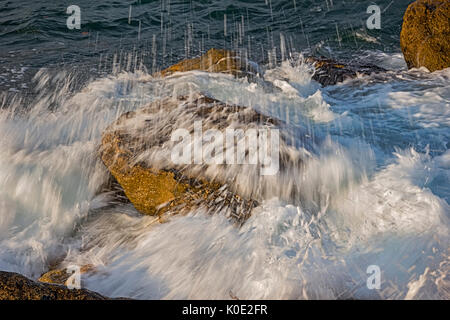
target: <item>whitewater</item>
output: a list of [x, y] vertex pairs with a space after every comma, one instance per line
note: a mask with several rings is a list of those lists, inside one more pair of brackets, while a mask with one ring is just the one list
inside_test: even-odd
[[[301, 55], [293, 55], [276, 66], [262, 65], [264, 79], [238, 79], [228, 75], [196, 71], [176, 74], [164, 79], [152, 76], [145, 68], [134, 72], [119, 71], [91, 80], [76, 90], [77, 75], [66, 70], [53, 71], [42, 69], [34, 76], [35, 96], [27, 102], [18, 95], [12, 99], [3, 98], [0, 105], [0, 270], [18, 272], [34, 279], [56, 266], [93, 265], [95, 271], [82, 276], [82, 286], [110, 297], [125, 297], [142, 299], [286, 299], [450, 299], [450, 150], [450, 69], [430, 73], [423, 69], [406, 70], [401, 54], [389, 54], [373, 51], [365, 58], [387, 69], [385, 73], [360, 77], [326, 88], [311, 80], [313, 68], [303, 62]], [[292, 125], [300, 134], [317, 137], [318, 144], [314, 153], [309, 154], [303, 170], [273, 186], [273, 194], [267, 194], [246, 223], [239, 229], [221, 214], [211, 216], [200, 210], [173, 217], [163, 223], [155, 223], [155, 218], [138, 213], [131, 204], [116, 200], [114, 193], [103, 191], [110, 175], [98, 156], [102, 132], [123, 113], [141, 108], [162, 98], [190, 94], [200, 92], [221, 101], [251, 108]], [[381, 290], [370, 290], [367, 286], [367, 267], [377, 265], [381, 272]], [[293, 183], [301, 186], [299, 199], [286, 199], [280, 196]], [[240, 175], [237, 184], [243, 188], [252, 187], [256, 181]]]

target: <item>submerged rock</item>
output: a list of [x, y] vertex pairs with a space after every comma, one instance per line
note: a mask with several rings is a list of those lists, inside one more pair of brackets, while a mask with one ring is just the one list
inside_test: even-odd
[[369, 75], [375, 73], [385, 72], [386, 70], [380, 67], [373, 65], [368, 64], [366, 65], [351, 65], [339, 63], [333, 60], [324, 58], [306, 57], [305, 62], [313, 65], [315, 69], [312, 79], [318, 82], [323, 86], [334, 85], [347, 79], [357, 78], [358, 74], [365, 75]]
[[254, 75], [259, 73], [257, 65], [239, 56], [236, 52], [222, 49], [217, 49], [213, 48], [208, 51], [203, 56], [191, 59], [184, 60], [160, 72], [160, 76], [167, 76], [176, 72], [184, 72], [198, 70], [211, 72], [232, 74], [238, 76]]
[[432, 72], [438, 70], [450, 67], [450, 1], [446, 0], [417, 0], [409, 5], [404, 15], [402, 28], [400, 38], [400, 43], [408, 68], [419, 67], [425, 67]]
[[0, 300], [106, 300], [107, 298], [95, 292], [84, 289], [69, 289], [65, 286], [52, 284], [41, 283], [33, 281], [17, 273], [7, 272], [0, 271]]

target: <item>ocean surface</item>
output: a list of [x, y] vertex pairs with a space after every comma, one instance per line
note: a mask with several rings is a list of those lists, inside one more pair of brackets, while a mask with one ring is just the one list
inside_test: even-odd
[[[181, 1], [86, 1], [0, 1], [0, 270], [18, 272], [34, 279], [55, 266], [94, 265], [95, 271], [82, 276], [82, 285], [107, 296], [152, 299], [286, 299], [450, 299], [450, 69], [430, 73], [424, 68], [407, 70], [399, 44], [402, 17], [410, 1], [377, 0], [381, 10], [381, 30], [366, 28], [368, 1], [333, 0]], [[198, 212], [172, 217], [167, 223], [153, 224], [154, 217], [140, 215], [131, 204], [117, 202], [110, 192], [99, 192], [109, 174], [97, 155], [103, 130], [124, 112], [134, 110], [160, 98], [193, 91], [207, 93], [218, 100], [250, 107], [323, 137], [315, 152], [308, 160], [301, 175], [279, 182], [273, 196], [267, 196], [241, 228], [237, 228], [223, 216]], [[198, 56], [213, 47], [239, 50], [263, 69], [265, 82], [237, 79], [227, 75], [190, 72], [162, 80], [151, 74], [183, 59]], [[323, 56], [350, 64], [369, 63], [388, 69], [384, 73], [352, 79], [326, 88], [312, 80], [311, 68], [303, 63], [303, 56]], [[305, 205], [276, 198], [293, 181], [301, 181]], [[68, 30], [66, 7], [75, 4], [81, 8], [81, 29]], [[378, 290], [367, 287], [368, 266], [379, 266], [382, 284]], [[235, 183], [245, 186], [256, 182], [248, 178]]]

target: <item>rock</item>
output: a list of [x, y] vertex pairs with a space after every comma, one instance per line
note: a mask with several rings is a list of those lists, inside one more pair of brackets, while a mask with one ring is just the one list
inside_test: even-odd
[[220, 73], [232, 74], [238, 76], [254, 75], [259, 73], [257, 65], [241, 57], [235, 52], [227, 50], [211, 48], [207, 53], [200, 57], [184, 60], [160, 72], [160, 76], [167, 76], [177, 72], [184, 72], [196, 70]]
[[[108, 127], [103, 134], [100, 155], [103, 162], [114, 177], [122, 187], [127, 197], [137, 210], [144, 214], [161, 216], [189, 212], [193, 209], [203, 209], [210, 214], [217, 213], [223, 214], [240, 226], [251, 214], [253, 209], [266, 197], [278, 196], [283, 199], [297, 198], [301, 182], [291, 184], [283, 190], [277, 186], [289, 176], [299, 174], [303, 154], [299, 148], [288, 145], [285, 141], [293, 141], [300, 146], [301, 142], [306, 145], [311, 138], [298, 130], [288, 139], [284, 134], [291, 134], [285, 124], [276, 119], [264, 115], [251, 108], [227, 104], [200, 94], [195, 94], [190, 97], [169, 98], [156, 101], [145, 107], [122, 115], [119, 119]], [[189, 150], [193, 149], [195, 129], [195, 123], [200, 123], [200, 127], [203, 132], [212, 129], [224, 134], [224, 142], [228, 145], [225, 135], [226, 129], [241, 130], [244, 137], [233, 139], [235, 158], [238, 143], [244, 141], [247, 130], [253, 129], [257, 136], [266, 133], [269, 139], [275, 130], [279, 135], [279, 152], [272, 154], [274, 161], [264, 165], [265, 170], [273, 164], [276, 171], [274, 175], [261, 175], [263, 164], [248, 164], [248, 155], [255, 146], [246, 143], [242, 154], [246, 156], [245, 163], [208, 163], [204, 161], [181, 164], [172, 162], [172, 152], [179, 141], [172, 141], [172, 133], [179, 129], [186, 130], [188, 137], [194, 137], [189, 144]], [[223, 150], [224, 155], [228, 150]]]
[[421, 67], [425, 67], [432, 72], [438, 70], [450, 67], [450, 1], [446, 0], [418, 0], [409, 5], [404, 15], [402, 28], [400, 38], [400, 43], [408, 68]]
[[35, 282], [17, 273], [7, 272], [0, 271], [0, 300], [107, 300], [107, 298], [95, 292], [84, 289], [69, 289], [65, 286]]
[[[200, 57], [184, 60], [160, 72], [159, 75], [164, 77], [172, 74], [176, 72], [183, 72], [196, 70], [221, 73], [228, 73], [237, 76], [248, 76], [252, 77], [256, 75], [262, 75], [262, 72], [256, 63], [250, 61], [240, 57], [233, 51], [212, 48], [207, 53]], [[323, 58], [307, 57], [306, 62], [312, 64], [316, 70], [312, 78], [325, 86], [335, 84], [349, 78], [355, 78], [359, 74], [369, 75], [374, 72], [383, 72], [387, 70], [373, 65], [354, 65], [352, 66], [340, 63], [329, 59]]]
[[318, 82], [323, 86], [334, 85], [347, 79], [355, 78], [360, 74], [365, 75], [369, 75], [375, 73], [385, 72], [386, 70], [380, 67], [373, 65], [368, 64], [366, 65], [351, 65], [339, 63], [333, 60], [324, 58], [306, 57], [305, 62], [313, 65], [315, 69], [312, 79]]
[[[68, 279], [71, 275], [66, 268], [62, 269], [57, 269], [49, 271], [42, 275], [38, 280], [40, 282], [52, 284], [67, 285], [67, 281]], [[80, 274], [84, 274], [88, 272], [93, 270], [93, 266], [91, 265], [85, 265], [80, 268]]]
[[168, 211], [179, 213], [192, 208], [201, 206], [209, 210], [225, 210], [227, 215], [237, 222], [242, 223], [249, 217], [252, 209], [257, 205], [257, 201], [250, 198], [244, 198], [223, 181], [211, 179], [203, 175], [204, 166], [196, 166], [197, 171], [190, 169], [188, 165], [179, 166], [172, 163], [170, 159], [170, 153], [173, 147], [171, 136], [172, 131], [178, 128], [183, 128], [183, 119], [187, 119], [186, 127], [192, 126], [195, 120], [201, 120], [205, 130], [209, 128], [223, 129], [232, 121], [246, 123], [251, 123], [255, 126], [262, 123], [274, 123], [273, 119], [262, 115], [250, 108], [229, 105], [202, 95], [192, 98], [182, 97], [157, 101], [142, 109], [124, 114], [104, 132], [102, 140], [101, 159], [114, 177], [122, 187], [126, 195], [137, 210], [145, 214], [154, 215], [160, 215]]

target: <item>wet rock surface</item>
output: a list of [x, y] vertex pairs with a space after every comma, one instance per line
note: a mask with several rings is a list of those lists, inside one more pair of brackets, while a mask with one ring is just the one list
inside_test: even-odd
[[109, 299], [95, 292], [84, 289], [69, 289], [66, 287], [61, 285], [42, 283], [36, 282], [16, 273], [0, 271], [0, 300], [106, 300]]
[[419, 0], [410, 4], [404, 15], [402, 29], [400, 37], [400, 43], [405, 60], [409, 68], [427, 67], [431, 72], [450, 67], [450, 1], [446, 0]]

